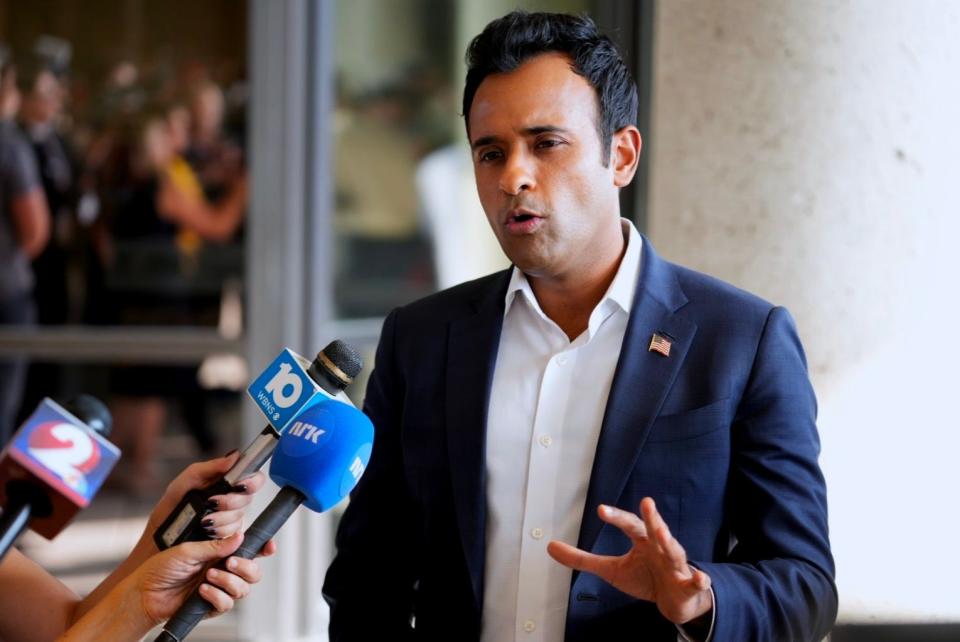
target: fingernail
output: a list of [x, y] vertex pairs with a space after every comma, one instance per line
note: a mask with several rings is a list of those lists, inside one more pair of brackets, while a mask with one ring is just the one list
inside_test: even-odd
[[218, 577], [220, 573], [218, 570], [210, 568], [208, 572], [208, 576], [212, 579]]
[[227, 567], [232, 570], [236, 569], [238, 565], [236, 558], [230, 558], [227, 563]]
[[214, 523], [212, 519], [204, 519], [201, 524], [205, 527], [212, 527]]
[[230, 456], [239, 451], [235, 448], [229, 451], [224, 455], [222, 456], [225, 458]]
[[214, 510], [218, 508], [219, 506], [219, 501], [216, 499], [208, 499], [206, 503], [207, 508]]
[[241, 483], [241, 484], [234, 485], [231, 490], [235, 493], [245, 493], [247, 492], [247, 488], [246, 484]]
[[212, 538], [217, 538], [217, 533], [215, 528], [206, 528], [204, 529], [208, 536]]

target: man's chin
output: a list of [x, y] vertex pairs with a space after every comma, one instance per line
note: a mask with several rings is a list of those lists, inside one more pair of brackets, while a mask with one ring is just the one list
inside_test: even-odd
[[527, 261], [519, 262], [521, 261], [512, 260], [513, 264], [529, 278], [541, 278], [548, 275], [548, 271], [545, 266], [541, 263]]

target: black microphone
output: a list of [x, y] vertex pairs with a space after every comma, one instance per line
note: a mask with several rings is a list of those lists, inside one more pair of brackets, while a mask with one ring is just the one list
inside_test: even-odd
[[[332, 399], [312, 406], [298, 416], [295, 424], [282, 435], [270, 468], [271, 479], [282, 488], [245, 533], [243, 542], [233, 556], [251, 560], [302, 503], [315, 512], [325, 511], [340, 502], [356, 485], [365, 469], [372, 451], [374, 428], [368, 417], [359, 410], [345, 403]], [[196, 590], [167, 623], [155, 642], [181, 642], [212, 607]], [[225, 569], [222, 561], [216, 568]]]
[[154, 533], [154, 540], [160, 551], [184, 541], [202, 541], [210, 538], [201, 524], [208, 511], [207, 502], [210, 497], [231, 492], [238, 482], [260, 469], [272, 454], [282, 433], [300, 411], [323, 400], [334, 398], [350, 403], [343, 390], [350, 384], [363, 367], [362, 360], [357, 350], [344, 341], [334, 340], [318, 353], [312, 363], [288, 349], [284, 350], [250, 386], [247, 391], [270, 422], [243, 452], [237, 462], [222, 478], [205, 488], [188, 491], [171, 513]]
[[50, 540], [66, 527], [77, 512], [88, 505], [119, 458], [121, 452], [92, 427], [108, 432], [111, 426], [110, 413], [102, 403], [87, 394], [68, 402], [73, 414], [50, 399], [44, 399], [14, 436], [0, 457], [0, 504], [3, 508], [0, 517], [0, 560], [27, 527]]
[[85, 393], [81, 393], [63, 402], [63, 408], [78, 418], [96, 433], [105, 438], [109, 438], [112, 431], [112, 416], [106, 405], [96, 397]]

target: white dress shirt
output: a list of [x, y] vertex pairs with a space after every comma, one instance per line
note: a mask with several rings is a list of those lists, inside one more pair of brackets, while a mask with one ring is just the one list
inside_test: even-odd
[[558, 642], [563, 640], [572, 571], [554, 561], [546, 552], [546, 544], [553, 539], [576, 545], [603, 416], [639, 276], [642, 239], [630, 221], [622, 220], [627, 249], [609, 289], [590, 315], [587, 329], [572, 341], [542, 310], [524, 274], [515, 268], [506, 295], [504, 319], [488, 409], [486, 444], [486, 551], [481, 642]]

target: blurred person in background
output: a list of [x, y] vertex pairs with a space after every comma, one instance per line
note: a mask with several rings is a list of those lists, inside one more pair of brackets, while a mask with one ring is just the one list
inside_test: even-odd
[[[32, 65], [19, 67], [18, 83], [23, 95], [19, 116], [20, 125], [32, 147], [51, 218], [51, 236], [46, 248], [31, 262], [35, 279], [34, 296], [38, 325], [63, 325], [71, 319], [71, 290], [68, 286], [70, 257], [75, 248], [77, 227], [75, 217], [77, 164], [71, 145], [60, 130], [60, 119], [63, 113], [65, 89], [63, 82], [43, 60], [34, 60]], [[20, 421], [24, 420], [43, 397], [60, 388], [62, 367], [57, 364], [36, 361], [30, 364], [19, 416]]]
[[73, 225], [72, 221], [75, 195], [75, 162], [69, 143], [59, 130], [59, 119], [62, 113], [64, 100], [64, 87], [52, 71], [38, 63], [26, 69], [21, 67], [18, 74], [18, 82], [23, 98], [19, 114], [20, 125], [34, 151], [41, 182], [51, 216], [51, 238], [45, 248], [33, 261], [35, 280], [35, 298], [38, 310], [38, 322], [42, 324], [62, 324], [68, 320], [68, 297], [66, 276], [68, 245]]
[[[176, 132], [171, 130], [169, 111], [148, 115], [129, 132], [133, 135], [130, 181], [112, 205], [111, 248], [108, 257], [108, 280], [114, 324], [127, 325], [205, 325], [212, 324], [191, 294], [189, 284], [196, 271], [196, 256], [202, 242], [224, 243], [230, 241], [242, 222], [247, 197], [245, 177], [237, 181], [219, 203], [209, 202], [198, 179], [176, 153]], [[111, 404], [114, 417], [117, 444], [131, 455], [125, 466], [128, 474], [118, 473], [136, 493], [150, 493], [158, 478], [153, 468], [158, 440], [169, 418], [169, 401], [178, 400], [184, 408], [193, 408], [201, 402], [194, 366], [133, 366], [114, 369], [111, 383], [116, 394]], [[203, 452], [214, 447], [213, 438], [205, 433], [198, 436], [198, 445]]]
[[225, 101], [223, 93], [218, 85], [207, 80], [198, 85], [192, 92], [189, 105], [192, 130], [190, 142], [184, 153], [185, 158], [197, 174], [208, 198], [212, 201], [218, 201], [231, 192], [237, 183], [245, 181], [244, 159], [240, 146], [226, 136], [224, 132]]
[[[36, 317], [36, 309], [32, 297], [34, 279], [30, 261], [42, 252], [50, 237], [50, 214], [43, 191], [33, 151], [14, 120], [21, 103], [21, 95], [17, 86], [15, 69], [8, 55], [3, 54], [0, 64], [0, 324], [32, 325]], [[0, 357], [0, 447], [7, 443], [13, 431], [26, 377], [27, 361], [22, 357]]]

